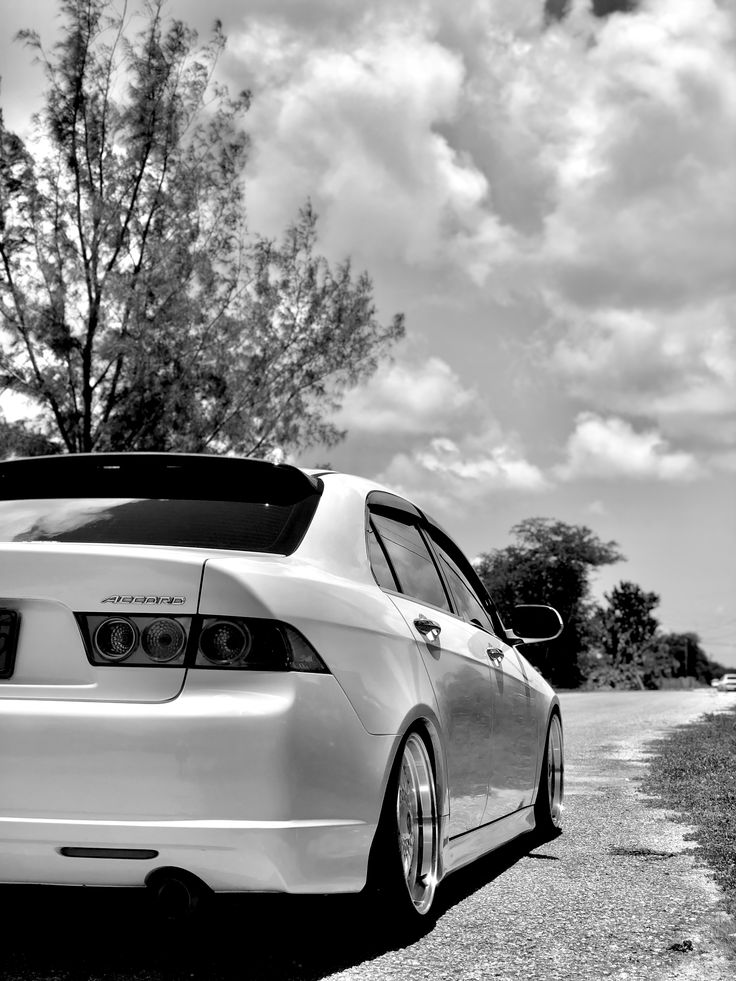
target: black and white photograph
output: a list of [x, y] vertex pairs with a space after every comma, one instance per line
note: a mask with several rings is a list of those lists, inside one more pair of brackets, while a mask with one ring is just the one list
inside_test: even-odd
[[0, 0], [0, 981], [731, 981], [736, 975], [736, 4], [718, 0]]

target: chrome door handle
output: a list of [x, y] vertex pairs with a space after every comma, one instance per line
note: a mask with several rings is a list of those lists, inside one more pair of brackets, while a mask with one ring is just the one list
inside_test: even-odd
[[440, 624], [421, 615], [414, 619], [414, 624], [416, 628], [429, 642], [434, 643], [438, 640], [441, 630]]
[[498, 647], [494, 647], [489, 645], [486, 650], [488, 657], [492, 660], [502, 660], [504, 657], [504, 650]]

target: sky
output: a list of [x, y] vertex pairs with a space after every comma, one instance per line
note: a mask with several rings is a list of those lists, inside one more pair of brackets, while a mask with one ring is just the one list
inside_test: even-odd
[[[373, 277], [379, 320], [405, 313], [407, 337], [368, 383], [348, 394], [337, 420], [349, 433], [339, 447], [306, 451], [295, 460], [372, 476], [416, 500], [446, 527], [470, 556], [510, 543], [510, 527], [528, 516], [546, 516], [588, 526], [603, 539], [617, 541], [628, 560], [603, 570], [595, 579], [596, 596], [627, 579], [662, 596], [657, 614], [666, 630], [698, 632], [710, 657], [736, 667], [736, 6], [729, 0], [342, 0], [209, 0], [170, 0], [169, 11], [207, 36], [215, 17], [229, 38], [221, 73], [234, 92], [247, 86], [254, 96], [247, 124], [252, 143], [246, 186], [249, 225], [256, 232], [278, 237], [308, 198], [319, 214], [320, 248], [332, 262], [347, 257]], [[44, 88], [40, 70], [13, 38], [18, 28], [31, 27], [53, 41], [57, 8], [55, 0], [0, 0], [0, 99], [8, 126], [22, 132]]]

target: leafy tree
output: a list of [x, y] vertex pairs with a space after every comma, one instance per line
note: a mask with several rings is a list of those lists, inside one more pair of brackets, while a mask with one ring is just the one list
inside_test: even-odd
[[604, 596], [607, 606], [600, 611], [598, 618], [601, 630], [601, 640], [604, 652], [614, 666], [625, 664], [643, 664], [646, 654], [656, 646], [660, 622], [651, 614], [660, 602], [660, 598], [655, 592], [647, 592], [638, 585], [628, 581], [622, 581]]
[[61, 449], [60, 444], [49, 439], [43, 435], [30, 429], [21, 422], [15, 422], [9, 423], [0, 416], [0, 459], [12, 456], [30, 456], [59, 453]]
[[690, 632], [683, 633], [665, 633], [662, 638], [662, 645], [666, 654], [667, 664], [667, 672], [665, 676], [672, 677], [692, 677], [705, 684], [709, 684], [713, 678], [719, 677], [727, 670], [721, 665], [710, 660], [700, 644], [700, 638], [696, 633]]
[[41, 433], [70, 452], [115, 449], [231, 450], [264, 455], [278, 448], [337, 442], [343, 434], [325, 419], [346, 388], [370, 374], [404, 328], [400, 316], [386, 326], [377, 323], [368, 276], [354, 276], [348, 262], [333, 269], [315, 251], [315, 215], [307, 205], [279, 244], [247, 235], [243, 175], [249, 141], [242, 128], [249, 93], [232, 98], [213, 76], [226, 40], [218, 23], [209, 42], [198, 48], [196, 34], [180, 21], [164, 18], [162, 0], [148, 0], [137, 35], [109, 0], [59, 0], [64, 24], [61, 39], [48, 54], [33, 31], [19, 35], [44, 64], [48, 82], [44, 111], [35, 120], [35, 136], [28, 144], [6, 129], [0, 115], [0, 388], [20, 392], [39, 406]]
[[599, 610], [596, 618], [598, 640], [603, 658], [591, 673], [589, 680], [598, 685], [603, 683], [617, 687], [635, 687], [660, 688], [665, 679], [690, 677], [707, 684], [722, 672], [720, 666], [710, 661], [700, 644], [697, 634], [691, 632], [681, 633], [662, 633], [657, 618], [652, 614], [660, 600], [656, 593], [648, 592], [632, 582], [621, 582], [606, 595], [607, 606]]
[[496, 599], [503, 617], [509, 619], [512, 608], [519, 603], [539, 603], [553, 605], [562, 616], [565, 626], [562, 636], [543, 649], [539, 644], [528, 649], [528, 655], [537, 661], [544, 672], [555, 684], [573, 687], [581, 683], [582, 674], [579, 658], [590, 643], [595, 606], [590, 597], [590, 576], [596, 569], [623, 559], [616, 541], [603, 542], [588, 528], [546, 518], [529, 518], [512, 527], [511, 534], [517, 539], [514, 544], [482, 555], [477, 565], [478, 573]]

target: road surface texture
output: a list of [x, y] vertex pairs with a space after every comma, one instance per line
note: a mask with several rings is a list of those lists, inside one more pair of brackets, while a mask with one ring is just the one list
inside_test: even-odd
[[736, 930], [719, 909], [719, 894], [708, 873], [694, 861], [686, 827], [674, 823], [637, 790], [637, 780], [647, 763], [647, 742], [674, 726], [736, 703], [736, 695], [700, 690], [691, 692], [575, 693], [562, 695], [567, 755], [567, 798], [564, 835], [530, 851], [528, 842], [511, 847], [448, 878], [438, 895], [440, 914], [436, 924], [407, 946], [387, 941], [366, 918], [364, 906], [353, 898], [296, 900], [270, 896], [245, 900], [220, 898], [202, 921], [168, 927], [157, 921], [140, 892], [4, 887], [0, 889], [0, 977], [5, 981], [85, 981], [102, 978], [117, 981], [235, 981], [339, 978], [354, 981], [501, 979], [508, 981], [597, 981], [604, 978], [656, 981], [734, 981], [736, 965], [725, 956], [723, 938]]

